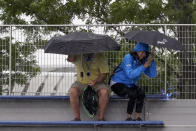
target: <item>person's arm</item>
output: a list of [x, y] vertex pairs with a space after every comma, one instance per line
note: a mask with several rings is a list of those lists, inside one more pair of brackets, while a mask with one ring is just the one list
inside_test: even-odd
[[153, 78], [157, 76], [156, 64], [155, 63], [153, 60], [154, 59], [154, 55], [152, 54], [150, 54], [147, 60], [148, 61], [144, 64], [144, 68], [146, 64], [147, 69], [144, 71], [145, 74], [151, 78]]
[[154, 58], [154, 55], [151, 53], [148, 57], [146, 63], [145, 61], [144, 67], [146, 68], [150, 67], [152, 62]]
[[141, 65], [135, 68], [133, 66], [134, 62], [134, 58], [129, 54], [125, 56], [122, 62], [122, 68], [125, 73], [127, 76], [128, 77], [131, 79], [134, 79], [140, 76], [146, 69], [147, 68], [143, 66], [145, 65]]
[[[89, 85], [93, 86], [94, 85], [100, 83], [101, 83], [105, 80], [107, 75], [109, 72], [109, 68], [106, 57], [102, 54], [100, 54], [98, 58], [99, 59], [95, 59], [98, 61], [100, 74], [96, 79], [89, 83]], [[100, 63], [102, 64], [99, 64]]]
[[145, 75], [146, 75], [151, 78], [153, 78], [157, 76], [157, 74], [156, 65], [154, 61], [153, 60], [150, 66], [151, 67], [149, 67], [144, 71]]
[[75, 55], [68, 55], [67, 60], [69, 62], [75, 62], [77, 58], [77, 56]]
[[89, 83], [90, 86], [94, 86], [95, 84], [102, 83], [105, 79], [107, 75], [107, 73], [103, 73], [101, 74], [94, 80]]

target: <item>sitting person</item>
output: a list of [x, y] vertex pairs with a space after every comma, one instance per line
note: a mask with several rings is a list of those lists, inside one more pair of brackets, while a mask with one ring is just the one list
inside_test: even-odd
[[[143, 72], [148, 76], [152, 78], [157, 76], [156, 65], [154, 61], [153, 60], [153, 55], [149, 53], [149, 47], [147, 44], [139, 42], [135, 46], [133, 51], [126, 55], [125, 56], [120, 65], [114, 70], [114, 74], [111, 78], [110, 85], [113, 92], [119, 96], [124, 97], [128, 97], [129, 101], [128, 100], [127, 111], [128, 116], [126, 120], [128, 121], [137, 120], [135, 121], [140, 121], [142, 120], [140, 116], [142, 112], [145, 95], [145, 93], [142, 89], [138, 87], [137, 82], [140, 78]], [[134, 120], [132, 117], [133, 110], [136, 103], [135, 118]]]
[[105, 57], [103, 54], [82, 54], [84, 55], [79, 55], [71, 56], [69, 55], [67, 60], [70, 62], [72, 62], [76, 65], [77, 69], [77, 78], [76, 82], [73, 83], [70, 90], [70, 102], [75, 116], [74, 121], [79, 121], [81, 120], [80, 115], [80, 108], [79, 104], [80, 100], [79, 101], [83, 89], [89, 85], [98, 93], [98, 120], [101, 121], [105, 120], [104, 118], [104, 114], [107, 106], [109, 94], [109, 87], [105, 85], [104, 81], [108, 72], [109, 72], [109, 69], [106, 58]]

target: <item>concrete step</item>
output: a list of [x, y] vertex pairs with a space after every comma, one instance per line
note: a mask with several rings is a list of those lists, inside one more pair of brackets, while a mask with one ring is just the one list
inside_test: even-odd
[[74, 118], [72, 110], [70, 107], [69, 98], [68, 96], [0, 96], [0, 130], [7, 131], [13, 130], [16, 131], [21, 131], [25, 130], [32, 131], [53, 131], [51, 130], [59, 131], [63, 131], [70, 130], [74, 131], [81, 130], [100, 130], [98, 129], [105, 130], [123, 130], [127, 131], [131, 128], [137, 131], [141, 130], [143, 128], [163, 128], [163, 121], [139, 121], [141, 122], [135, 121], [124, 121], [126, 117], [126, 113], [127, 99], [120, 98], [116, 97], [111, 97], [106, 113], [105, 117], [108, 121], [97, 121], [96, 117], [91, 119], [87, 117], [82, 108], [81, 109], [81, 115], [82, 121], [79, 122], [71, 121]]
[[[145, 102], [145, 105], [143, 117], [145, 117], [146, 122], [153, 122], [154, 125], [150, 126], [145, 126], [144, 127], [145, 123], [127, 123], [124, 121], [126, 117], [126, 113], [127, 99], [120, 98], [116, 97], [111, 98], [107, 109], [105, 117], [107, 121], [100, 123], [98, 122], [96, 117], [92, 119], [88, 118], [81, 107], [81, 117], [83, 121], [79, 122], [71, 122], [74, 116], [69, 103], [69, 97], [67, 96], [21, 96], [0, 96], [0, 130], [7, 131], [13, 130], [16, 131], [21, 131], [25, 130], [34, 131], [51, 131], [53, 130], [58, 131], [73, 130], [73, 131], [80, 130], [93, 130], [116, 131], [120, 130], [127, 131], [131, 128], [134, 130], [141, 130], [152, 131], [156, 130], [165, 131], [171, 131], [175, 130], [182, 131], [196, 131], [196, 111], [195, 113], [196, 105], [196, 100], [189, 100], [175, 99], [169, 100], [156, 97], [148, 97]], [[156, 126], [156, 122], [160, 122], [164, 123], [164, 126]], [[72, 125], [75, 124], [75, 126]]]
[[[69, 96], [1, 96], [0, 99], [0, 121], [49, 121], [47, 120], [54, 121], [69, 121], [73, 119], [74, 118], [72, 109], [71, 109], [69, 101]], [[116, 120], [120, 121], [125, 120], [126, 117], [127, 99], [122, 98], [114, 96], [111, 98], [107, 109], [105, 118], [110, 121]], [[96, 117], [92, 119], [88, 118], [86, 114], [84, 112], [82, 108], [81, 109], [81, 117], [83, 121], [97, 120], [97, 118]], [[143, 119], [145, 119], [145, 112], [143, 115]]]
[[[74, 117], [72, 109], [71, 109], [69, 101], [66, 99], [56, 99], [48, 98], [50, 99], [45, 98], [41, 99], [32, 99], [28, 98], [26, 99], [0, 99], [0, 121], [49, 121], [47, 120], [54, 121], [69, 121], [73, 119]], [[126, 109], [127, 101], [117, 100], [115, 100], [110, 102], [106, 111], [106, 116], [104, 117], [108, 120], [125, 120], [126, 116]], [[86, 115], [84, 111], [81, 106], [80, 112], [82, 120], [87, 121], [93, 120], [97, 120], [97, 118], [96, 117], [91, 119]]]
[[[173, 125], [187, 126], [191, 127], [193, 126], [196, 125], [196, 110], [195, 112], [196, 106], [196, 100], [194, 99], [185, 100], [183, 99], [172, 99], [170, 100], [147, 100], [145, 106], [145, 114], [146, 120], [159, 120], [157, 119], [164, 121], [165, 124], [168, 125], [175, 126]], [[195, 126], [195, 130], [196, 130], [196, 126]]]

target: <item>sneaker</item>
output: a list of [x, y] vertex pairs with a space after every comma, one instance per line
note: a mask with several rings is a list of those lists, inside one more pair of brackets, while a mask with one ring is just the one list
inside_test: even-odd
[[143, 121], [139, 116], [136, 120], [135, 118], [134, 121]]
[[75, 118], [71, 121], [81, 121], [81, 119], [79, 118]]
[[132, 121], [134, 120], [130, 117], [125, 120], [126, 121]]

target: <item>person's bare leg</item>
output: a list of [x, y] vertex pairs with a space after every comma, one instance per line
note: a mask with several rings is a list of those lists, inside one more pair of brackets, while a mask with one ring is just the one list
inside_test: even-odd
[[80, 110], [79, 95], [79, 90], [76, 88], [71, 88], [70, 93], [70, 100], [71, 106], [73, 110], [75, 118], [75, 119], [79, 119], [80, 121]]
[[127, 118], [132, 118], [132, 115], [131, 114], [127, 114]]
[[98, 120], [103, 120], [104, 119], [104, 115], [108, 102], [108, 93], [109, 93], [107, 89], [103, 88], [98, 91], [99, 101], [99, 107]]
[[135, 117], [136, 119], [140, 117], [141, 113], [135, 113]]

